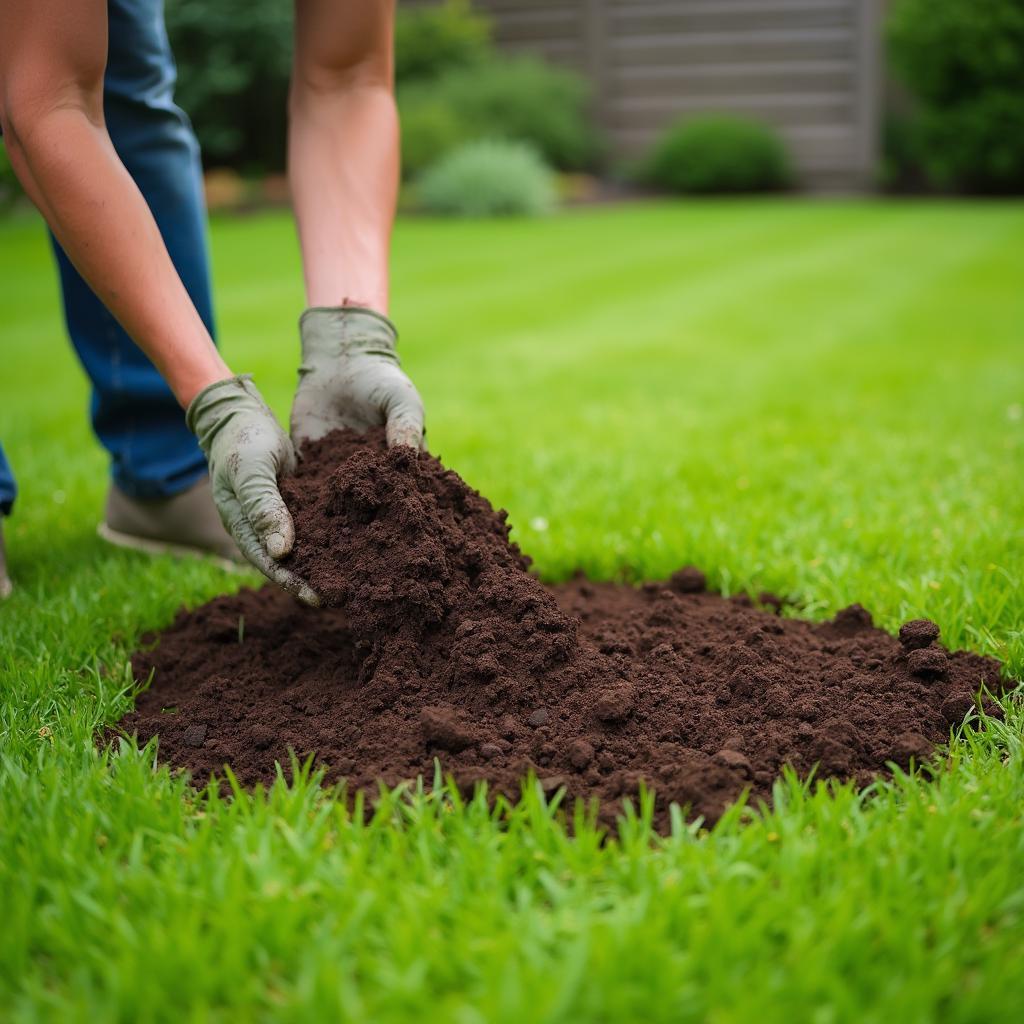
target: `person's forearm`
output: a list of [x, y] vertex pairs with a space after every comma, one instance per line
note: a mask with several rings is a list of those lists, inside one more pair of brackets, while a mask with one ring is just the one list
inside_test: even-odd
[[0, 120], [12, 166], [72, 262], [102, 301], [161, 372], [184, 407], [201, 388], [230, 375], [175, 270], [149, 208], [113, 148], [103, 121], [102, 86], [107, 41], [106, 0], [78, 0], [71, 6], [60, 0], [5, 0], [0, 7]]
[[28, 180], [29, 190], [67, 255], [107, 307], [156, 365], [183, 407], [206, 385], [230, 375], [175, 270], [151, 214], [135, 184], [119, 160], [103, 127], [92, 124], [80, 110], [56, 108], [32, 120], [12, 151], [12, 163]]
[[363, 306], [384, 314], [388, 313], [388, 269], [390, 238], [397, 196], [399, 163], [398, 122], [392, 87], [392, 4], [378, 0], [299, 0], [296, 6], [296, 48], [290, 103], [289, 176], [302, 253], [308, 305], [313, 306]]

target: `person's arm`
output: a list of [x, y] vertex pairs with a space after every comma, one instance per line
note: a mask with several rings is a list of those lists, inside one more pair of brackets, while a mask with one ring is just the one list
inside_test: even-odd
[[303, 260], [308, 305], [315, 307], [354, 305], [388, 314], [388, 257], [399, 179], [398, 117], [393, 92], [393, 43], [394, 0], [296, 0], [294, 57], [289, 103], [288, 173]]
[[0, 122], [11, 163], [30, 198], [43, 214], [68, 257], [118, 321], [155, 364], [184, 408], [203, 387], [232, 375], [212, 341], [175, 270], [146, 202], [115, 152], [103, 120], [103, 80], [107, 48], [106, 0], [5, 0], [0, 9]]
[[209, 462], [214, 496], [223, 521], [246, 556], [269, 577], [312, 604], [316, 601], [311, 589], [274, 561], [290, 552], [294, 539], [293, 523], [277, 488], [277, 475], [294, 467], [294, 448], [249, 380], [236, 379], [220, 356], [176, 272], [147, 204], [117, 155], [106, 130], [103, 111], [103, 79], [107, 56], [107, 0], [4, 0], [0, 6], [0, 124], [14, 171], [75, 267], [160, 372], [187, 413]]
[[389, 248], [399, 180], [399, 134], [393, 86], [393, 40], [394, 0], [296, 0], [295, 49], [289, 108], [289, 178], [301, 249], [308, 306], [300, 323], [303, 359], [291, 421], [294, 438], [316, 438], [336, 427], [366, 428], [385, 424], [389, 443], [419, 446], [423, 438], [423, 406], [416, 389], [400, 367], [396, 351], [397, 333], [387, 317]]

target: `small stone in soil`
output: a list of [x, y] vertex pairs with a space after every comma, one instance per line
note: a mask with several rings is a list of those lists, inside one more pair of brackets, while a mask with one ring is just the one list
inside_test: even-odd
[[208, 727], [204, 724], [194, 724], [187, 727], [183, 736], [183, 740], [188, 746], [196, 748], [201, 747], [205, 741]]
[[573, 742], [569, 749], [569, 756], [570, 762], [578, 771], [588, 766], [594, 757], [594, 749], [592, 745], [585, 740], [580, 739]]
[[627, 686], [621, 686], [604, 691], [594, 704], [595, 715], [600, 721], [612, 724], [622, 723], [632, 714], [634, 703], [634, 694], [631, 688]]
[[463, 750], [474, 742], [472, 731], [459, 721], [454, 709], [434, 706], [429, 706], [422, 709], [420, 715], [421, 729], [425, 743], [453, 753]]

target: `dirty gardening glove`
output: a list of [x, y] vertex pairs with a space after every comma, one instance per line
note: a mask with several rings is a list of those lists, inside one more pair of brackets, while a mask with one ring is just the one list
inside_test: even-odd
[[300, 319], [302, 354], [298, 385], [291, 414], [291, 436], [297, 441], [319, 438], [335, 428], [348, 427], [363, 432], [375, 426], [385, 426], [388, 445], [404, 444], [420, 448], [424, 432], [424, 408], [415, 386], [402, 370], [396, 353], [397, 333], [390, 319], [362, 307], [316, 307], [307, 309]]
[[292, 444], [248, 376], [238, 376], [214, 383], [200, 392], [189, 405], [185, 420], [196, 436], [209, 464], [213, 496], [223, 523], [245, 556], [270, 579], [309, 605], [320, 603], [311, 587], [276, 561], [289, 553], [294, 543], [294, 524], [278, 489], [277, 476], [295, 471], [296, 458]]

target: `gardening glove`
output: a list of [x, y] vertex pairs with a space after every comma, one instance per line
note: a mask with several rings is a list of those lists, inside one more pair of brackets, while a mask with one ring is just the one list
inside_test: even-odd
[[291, 552], [294, 542], [294, 522], [278, 490], [277, 477], [293, 472], [297, 463], [294, 448], [248, 375], [220, 380], [201, 391], [190, 403], [186, 416], [187, 425], [195, 434], [208, 461], [213, 497], [224, 525], [248, 560], [270, 579], [309, 605], [319, 605], [318, 597], [309, 585], [277, 562]]
[[385, 426], [388, 446], [403, 444], [420, 449], [424, 440], [424, 405], [414, 385], [402, 370], [396, 353], [397, 333], [389, 318], [362, 307], [315, 307], [306, 310], [300, 319], [302, 354], [298, 383], [291, 414], [291, 433], [296, 442], [320, 438], [335, 428], [347, 427], [363, 432], [375, 426]]

